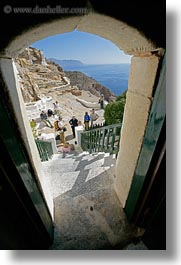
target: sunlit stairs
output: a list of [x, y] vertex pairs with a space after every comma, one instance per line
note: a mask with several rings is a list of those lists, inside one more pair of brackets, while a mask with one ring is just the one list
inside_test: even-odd
[[51, 191], [54, 200], [55, 214], [55, 220], [54, 241], [50, 249], [54, 250], [90, 250], [113, 249], [121, 249], [127, 245], [132, 239], [140, 236], [142, 232], [141, 230], [128, 223], [120, 202], [114, 190], [114, 180], [115, 176], [114, 171], [116, 159], [114, 155], [102, 152], [93, 154], [84, 152], [77, 155], [73, 154], [60, 154], [54, 155], [53, 159], [42, 163]]

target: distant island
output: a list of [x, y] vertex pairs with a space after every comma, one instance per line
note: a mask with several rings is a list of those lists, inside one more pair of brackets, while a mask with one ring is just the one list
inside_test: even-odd
[[62, 60], [54, 58], [48, 58], [48, 60], [49, 60], [56, 63], [60, 65], [64, 68], [76, 67], [80, 67], [84, 65], [81, 61], [77, 60]]

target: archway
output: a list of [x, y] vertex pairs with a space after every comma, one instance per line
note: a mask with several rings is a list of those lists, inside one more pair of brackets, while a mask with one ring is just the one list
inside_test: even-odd
[[[25, 144], [38, 175], [42, 186], [45, 185], [41, 176], [41, 168], [33, 139], [30, 134], [30, 130], [23, 103], [14, 68], [12, 59], [16, 57], [22, 50], [33, 42], [51, 35], [67, 32], [76, 29], [98, 35], [111, 41], [126, 53], [134, 56], [132, 59], [130, 76], [128, 88], [127, 99], [125, 110], [125, 116], [123, 123], [120, 151], [117, 162], [116, 179], [115, 187], [119, 197], [124, 206], [129, 190], [144, 134], [152, 98], [152, 93], [156, 76], [160, 53], [162, 50], [157, 47], [151, 42], [146, 39], [138, 30], [122, 22], [107, 16], [95, 13], [91, 13], [87, 15], [79, 17], [71, 17], [54, 21], [50, 23], [45, 23], [30, 30], [19, 36], [8, 45], [1, 55], [1, 67], [4, 79], [9, 89], [10, 96], [12, 103]], [[132, 146], [131, 154], [129, 146]], [[49, 207], [52, 209], [52, 203]]]

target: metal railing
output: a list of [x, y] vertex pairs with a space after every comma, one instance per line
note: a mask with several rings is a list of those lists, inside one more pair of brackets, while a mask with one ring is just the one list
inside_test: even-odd
[[53, 152], [52, 146], [50, 142], [46, 141], [40, 140], [35, 139], [35, 142], [37, 146], [42, 163], [43, 161], [47, 161], [52, 158]]
[[85, 131], [81, 133], [81, 147], [83, 151], [88, 151], [89, 153], [98, 152], [108, 152], [112, 154], [114, 153], [117, 155], [119, 148], [120, 136], [121, 128], [122, 124], [114, 124], [112, 125], [106, 126]]

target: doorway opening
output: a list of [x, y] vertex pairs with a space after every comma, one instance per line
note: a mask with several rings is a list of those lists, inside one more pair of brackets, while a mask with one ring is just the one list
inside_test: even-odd
[[[135, 162], [137, 161], [143, 138], [151, 103], [151, 98], [159, 60], [160, 59], [151, 52], [156, 50], [157, 48], [140, 34], [139, 32], [121, 22], [105, 16], [96, 14], [90, 14], [80, 21], [78, 17], [74, 17], [58, 21], [35, 28], [36, 34], [30, 31], [21, 36], [13, 43], [8, 47], [6, 55], [7, 57], [6, 62], [2, 60], [1, 66], [5, 81], [6, 84], [9, 89], [10, 98], [20, 131], [35, 171], [35, 175], [39, 181], [43, 191], [46, 202], [53, 217], [53, 203], [51, 199], [51, 196], [47, 188], [47, 184], [45, 180], [41, 169], [41, 165], [33, 138], [27, 117], [25, 114], [25, 109], [22, 97], [15, 73], [15, 69], [10, 58], [16, 58], [16, 55], [25, 47], [29, 44], [45, 35], [52, 35], [52, 33], [63, 30], [63, 32], [69, 31], [76, 26], [77, 27], [84, 31], [93, 33], [109, 39], [119, 47], [123, 49], [127, 53], [134, 55], [134, 58], [131, 65], [132, 69], [128, 88], [129, 94], [129, 99], [126, 104], [126, 110], [125, 119], [123, 119], [123, 125], [124, 125], [121, 139], [120, 152], [117, 162], [115, 189], [120, 201], [124, 205], [129, 192], [130, 185], [135, 167]], [[140, 103], [142, 107], [141, 113], [145, 115], [140, 115], [135, 121], [134, 111], [139, 111]], [[123, 183], [122, 184], [123, 176], [119, 173], [125, 171], [127, 176], [126, 183]], [[126, 142], [133, 146], [132, 153], [125, 147]], [[144, 72], [146, 85], [142, 83], [143, 79], [140, 74], [144, 68]], [[129, 160], [131, 165], [128, 170], [124, 168]], [[111, 232], [106, 230], [109, 236], [109, 240], [113, 240]], [[134, 109], [130, 109], [134, 97], [135, 101]], [[133, 86], [134, 80], [137, 80], [137, 87]], [[90, 205], [90, 211], [92, 212], [94, 208], [94, 205]], [[126, 184], [126, 188], [123, 193], [121, 189], [125, 185]], [[120, 34], [118, 37], [117, 30], [118, 26], [120, 30]], [[124, 155], [127, 160], [126, 161], [121, 160]], [[7, 75], [12, 77], [9, 82]], [[11, 90], [12, 82], [15, 89]], [[89, 204], [89, 199], [87, 200], [86, 208]], [[134, 120], [134, 122], [130, 124], [130, 120]], [[135, 136], [134, 130], [138, 132]], [[149, 72], [149, 79], [146, 78]], [[100, 216], [96, 216], [99, 220]], [[127, 131], [132, 132], [127, 134]]]

